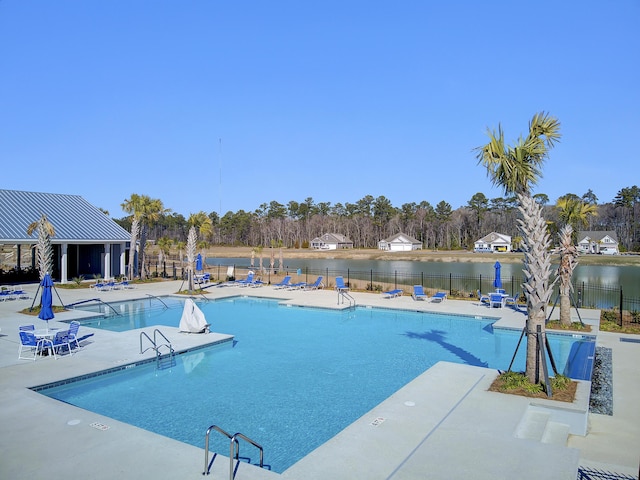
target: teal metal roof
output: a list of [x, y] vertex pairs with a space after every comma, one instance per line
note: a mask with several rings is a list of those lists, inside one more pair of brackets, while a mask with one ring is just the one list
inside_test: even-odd
[[125, 242], [130, 240], [130, 234], [97, 208], [78, 195], [57, 194], [7, 190], [0, 189], [0, 243], [33, 243], [37, 238], [37, 232], [27, 236], [27, 227], [39, 219], [43, 213], [54, 227], [56, 233], [51, 239], [52, 243], [106, 243]]

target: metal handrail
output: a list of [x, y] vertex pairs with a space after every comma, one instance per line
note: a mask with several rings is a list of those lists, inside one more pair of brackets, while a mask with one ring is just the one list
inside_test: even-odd
[[[209, 440], [210, 434], [213, 429], [217, 431], [231, 440], [233, 437], [232, 435], [216, 425], [212, 425], [206, 430], [205, 441], [205, 455], [204, 468], [203, 475], [209, 475], [211, 466], [208, 461], [209, 453]], [[236, 447], [236, 451], [235, 458], [238, 459], [239, 457], [239, 442], [235, 439]], [[211, 463], [213, 463], [215, 456], [214, 456]]]
[[148, 294], [145, 294], [149, 297], [155, 298], [156, 299], [162, 303], [167, 310], [169, 308], [164, 301], [160, 298], [154, 295], [146, 293]]
[[338, 304], [340, 304], [340, 298], [342, 298], [342, 303], [344, 303], [344, 298], [347, 298], [349, 305], [350, 308], [355, 306], [356, 302], [355, 298], [350, 295], [347, 290], [338, 290]]
[[[147, 350], [152, 349], [157, 352], [157, 348], [155, 343], [143, 330], [140, 334], [140, 354], [142, 354], [147, 351]], [[142, 347], [143, 337], [146, 337], [152, 345], [144, 350], [142, 350]]]
[[66, 305], [65, 308], [68, 307], [74, 307], [78, 305], [94, 301], [100, 302], [100, 303], [105, 305], [111, 309], [115, 314], [115, 315], [119, 316], [122, 315], [109, 304], [108, 303], [103, 301], [99, 298], [92, 298], [94, 299], [85, 300]]
[[263, 447], [248, 437], [241, 433], [236, 433], [231, 437], [230, 444], [230, 452], [229, 456], [230, 462], [230, 466], [229, 479], [234, 480], [234, 444], [237, 444], [237, 448], [239, 452], [239, 444], [236, 437], [238, 437], [246, 441], [254, 446], [259, 449], [260, 453], [260, 463], [259, 465], [262, 469], [264, 465], [263, 460], [264, 454]]

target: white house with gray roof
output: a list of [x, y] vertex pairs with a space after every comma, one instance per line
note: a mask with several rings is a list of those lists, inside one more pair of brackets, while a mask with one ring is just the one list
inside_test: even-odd
[[600, 254], [598, 253], [619, 254], [619, 246], [616, 233], [613, 231], [580, 231], [577, 238], [578, 249], [583, 253]]
[[36, 266], [32, 248], [37, 242], [37, 232], [27, 235], [28, 226], [39, 220], [44, 213], [55, 230], [55, 235], [50, 238], [54, 251], [54, 267], [53, 278], [65, 284], [72, 278], [83, 276], [87, 278], [98, 274], [105, 278], [110, 278], [125, 273], [125, 260], [130, 234], [96, 207], [77, 195], [31, 192], [0, 189], [0, 244], [13, 249], [14, 255], [6, 261], [13, 259], [15, 268], [22, 268], [21, 261], [26, 253], [31, 262], [31, 266]]
[[378, 246], [379, 250], [388, 251], [410, 251], [422, 249], [422, 242], [404, 233], [400, 232], [378, 242]]
[[512, 249], [512, 243], [511, 236], [495, 232], [492, 232], [478, 240], [474, 244], [474, 252], [510, 252]]

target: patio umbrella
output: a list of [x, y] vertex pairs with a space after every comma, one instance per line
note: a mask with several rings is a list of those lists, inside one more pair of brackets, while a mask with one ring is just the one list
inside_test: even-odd
[[48, 272], [44, 277], [40, 284], [42, 288], [41, 301], [41, 309], [37, 317], [47, 322], [47, 332], [48, 330], [48, 321], [54, 318], [54, 315], [52, 307], [52, 292], [53, 282]]
[[199, 252], [196, 258], [196, 271], [201, 271], [203, 268], [202, 261], [202, 257], [200, 253]]
[[496, 289], [502, 288], [501, 273], [501, 265], [499, 261], [497, 261], [494, 265], [495, 272], [495, 276], [494, 280], [493, 285]]

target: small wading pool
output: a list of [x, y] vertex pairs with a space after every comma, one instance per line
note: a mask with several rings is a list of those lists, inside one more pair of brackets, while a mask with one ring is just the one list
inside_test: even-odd
[[[359, 308], [346, 311], [281, 306], [276, 300], [237, 298], [199, 303], [213, 331], [235, 335], [234, 341], [218, 346], [195, 350], [178, 356], [176, 365], [172, 369], [157, 370], [153, 362], [73, 382], [35, 388], [40, 393], [94, 412], [203, 448], [206, 429], [214, 423], [230, 433], [241, 432], [264, 447], [265, 461], [276, 473], [283, 471], [439, 361], [445, 361], [507, 370], [521, 332], [492, 328], [493, 319], [374, 308]], [[121, 315], [82, 321], [83, 325], [117, 331], [160, 325], [177, 326], [182, 312], [183, 300], [162, 297], [169, 309], [156, 299], [112, 305]], [[559, 371], [571, 370], [576, 350], [594, 343], [592, 338], [564, 335], [548, 335]], [[229, 455], [229, 440], [213, 432], [209, 448], [224, 455]], [[240, 455], [258, 461], [258, 451], [243, 442]], [[522, 343], [513, 370], [524, 369], [526, 346]]]

